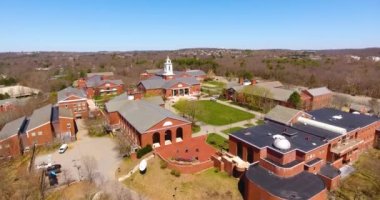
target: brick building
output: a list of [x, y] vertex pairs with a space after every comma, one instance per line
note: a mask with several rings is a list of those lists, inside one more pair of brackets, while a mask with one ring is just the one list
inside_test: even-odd
[[88, 74], [86, 79], [82, 78], [77, 81], [78, 88], [82, 89], [86, 92], [87, 98], [93, 98], [96, 96], [113, 95], [117, 95], [123, 93], [124, 89], [124, 84], [122, 80], [117, 79], [113, 79], [113, 73], [111, 72], [106, 72], [102, 73], [94, 73]]
[[364, 115], [357, 115], [327, 108], [305, 112], [281, 106], [277, 106], [267, 114], [265, 124], [238, 131], [230, 135], [229, 148], [230, 153], [237, 156], [251, 164], [242, 176], [244, 183], [244, 199], [327, 199], [327, 190], [336, 188], [339, 184], [340, 174], [339, 168], [346, 164], [354, 162], [363, 151], [376, 145], [380, 133], [376, 131], [380, 126], [380, 119]]
[[156, 100], [154, 101], [145, 99], [139, 100], [130, 100], [120, 97], [116, 97], [116, 98], [106, 103], [105, 108], [108, 118], [108, 122], [111, 126], [120, 128], [125, 136], [132, 142], [138, 146], [143, 147], [149, 144], [156, 148], [160, 146], [168, 145], [172, 143], [180, 142], [191, 138], [192, 131], [191, 128], [191, 122], [163, 108], [162, 107], [160, 102]]
[[[75, 120], [70, 110], [54, 107], [50, 104], [35, 110], [30, 117], [23, 117], [7, 123], [0, 132], [0, 158], [5, 157], [12, 157], [20, 155], [35, 145], [39, 146], [49, 144], [53, 142], [57, 138], [63, 141], [73, 140], [77, 131]], [[63, 129], [60, 127], [70, 127], [67, 129]]]
[[321, 88], [316, 88], [305, 90], [303, 90], [300, 94], [302, 100], [303, 108], [303, 109], [308, 110], [314, 110], [326, 107], [330, 104], [332, 97], [332, 93], [328, 88], [324, 87], [319, 87]]
[[150, 95], [160, 95], [164, 97], [182, 96], [189, 95], [199, 95], [201, 87], [200, 83], [207, 75], [201, 70], [173, 71], [173, 67], [170, 59], [168, 57], [164, 65], [164, 70], [148, 70], [144, 73], [140, 75], [141, 80], [137, 86], [138, 90], [145, 94]]
[[261, 82], [251, 81], [250, 84], [244, 84], [244, 82], [236, 84], [230, 85], [225, 91], [224, 96], [228, 99], [243, 104], [247, 103], [250, 97], [254, 97], [263, 99], [267, 99], [272, 101], [274, 105], [280, 105], [288, 107], [291, 107], [292, 104], [288, 102], [289, 97], [295, 92], [299, 93], [301, 98], [302, 104], [302, 109], [307, 110], [313, 110], [321, 108], [326, 107], [330, 104], [332, 97], [332, 92], [325, 87], [309, 89], [300, 91], [298, 88], [291, 89], [284, 86], [281, 82], [277, 81], [267, 81]]
[[75, 118], [87, 118], [89, 115], [89, 109], [87, 101], [87, 96], [83, 90], [71, 87], [68, 87], [64, 89], [57, 92], [57, 103], [60, 108], [65, 108], [71, 110]]

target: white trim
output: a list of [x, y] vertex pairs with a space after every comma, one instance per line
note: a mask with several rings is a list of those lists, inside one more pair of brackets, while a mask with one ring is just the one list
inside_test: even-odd
[[70, 100], [64, 100], [58, 101], [58, 104], [68, 102], [84, 101], [87, 101], [87, 98], [80, 98], [82, 99]]
[[7, 138], [0, 140], [0, 142], [6, 141], [7, 140], [15, 136], [18, 136], [17, 132], [16, 134], [14, 134], [10, 136], [7, 137]]

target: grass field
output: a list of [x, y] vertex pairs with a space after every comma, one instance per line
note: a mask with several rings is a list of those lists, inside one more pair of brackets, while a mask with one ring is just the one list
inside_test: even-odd
[[202, 84], [202, 92], [206, 93], [210, 95], [212, 95], [221, 94], [225, 85], [225, 83], [216, 81], [207, 81]]
[[227, 151], [228, 151], [229, 147], [228, 142], [228, 140], [219, 135], [215, 133], [209, 133], [207, 139], [207, 143], [213, 146], [218, 149], [223, 149]]
[[221, 131], [226, 134], [227, 134], [227, 135], [240, 130], [244, 128], [240, 127], [231, 127], [231, 128], [223, 130]]
[[338, 200], [371, 199], [380, 199], [380, 150], [372, 149], [367, 152], [361, 155], [359, 159], [355, 164], [356, 171], [351, 175], [343, 180], [342, 181], [340, 187], [335, 191], [331, 193], [331, 197]]
[[139, 173], [135, 173], [131, 178], [127, 179], [124, 183], [126, 186], [147, 197], [154, 200], [169, 199], [193, 200], [198, 199], [213, 199], [218, 200], [231, 199], [233, 200], [242, 199], [240, 192], [238, 190], [238, 179], [233, 178], [222, 172], [218, 172], [213, 168], [195, 175], [189, 174], [181, 174], [180, 177], [176, 177], [170, 174], [170, 169], [160, 169], [160, 159], [156, 157], [148, 162], [147, 172], [143, 175]]
[[[195, 118], [205, 123], [212, 125], [224, 125], [250, 119], [255, 117], [253, 114], [233, 108], [213, 101], [203, 100], [199, 101], [196, 101], [196, 108], [199, 112], [196, 113]], [[174, 108], [179, 109], [175, 103]]]

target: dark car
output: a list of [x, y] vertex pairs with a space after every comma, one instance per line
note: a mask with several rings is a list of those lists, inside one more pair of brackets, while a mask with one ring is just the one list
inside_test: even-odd
[[48, 171], [54, 170], [61, 169], [61, 165], [59, 164], [55, 164], [53, 165], [52, 165], [46, 168], [47, 172]]

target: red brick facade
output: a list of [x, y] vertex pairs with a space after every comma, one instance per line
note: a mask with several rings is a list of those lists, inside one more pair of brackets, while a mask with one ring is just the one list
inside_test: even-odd
[[[320, 146], [308, 152], [302, 152], [297, 149], [286, 153], [282, 153], [278, 152], [272, 148], [265, 147], [263, 148], [258, 148], [234, 137], [230, 137], [229, 142], [229, 151], [231, 154], [239, 156], [243, 160], [251, 163], [259, 161], [258, 165], [278, 176], [285, 177], [291, 177], [300, 173], [305, 170], [311, 173], [319, 175], [326, 185], [327, 189], [335, 189], [339, 184], [339, 176], [331, 178], [318, 174], [321, 168], [323, 166], [328, 162], [332, 163], [332, 166], [339, 168], [345, 164], [354, 162], [362, 152], [376, 145], [377, 140], [376, 131], [380, 126], [380, 121], [376, 121], [368, 126], [351, 131], [342, 136], [331, 141], [328, 144]], [[277, 197], [273, 196], [255, 184], [247, 180], [246, 187], [245, 199], [280, 199]], [[345, 142], [353, 140], [358, 140], [363, 141], [354, 145], [350, 148], [337, 154], [336, 152], [331, 152], [331, 149]], [[326, 199], [325, 191], [319, 195], [314, 197], [316, 199]], [[283, 166], [297, 160], [298, 162], [293, 165]], [[319, 158], [319, 161], [308, 164], [308, 162], [314, 161]]]
[[9, 156], [14, 157], [20, 155], [22, 150], [20, 145], [20, 141], [18, 137], [17, 132], [16, 134], [6, 139], [0, 141], [0, 158], [3, 157], [7, 157]]
[[35, 143], [38, 147], [40, 145], [44, 145], [52, 142], [55, 136], [53, 130], [52, 124], [50, 122], [46, 122], [48, 123], [43, 124], [38, 127], [29, 130], [24, 134], [22, 134], [22, 139], [24, 148], [28, 147], [31, 148]]
[[76, 118], [88, 118], [89, 114], [89, 109], [87, 101], [87, 99], [85, 99], [78, 97], [74, 96], [70, 96], [64, 100], [58, 102], [58, 106], [61, 108], [66, 108], [71, 110]]

